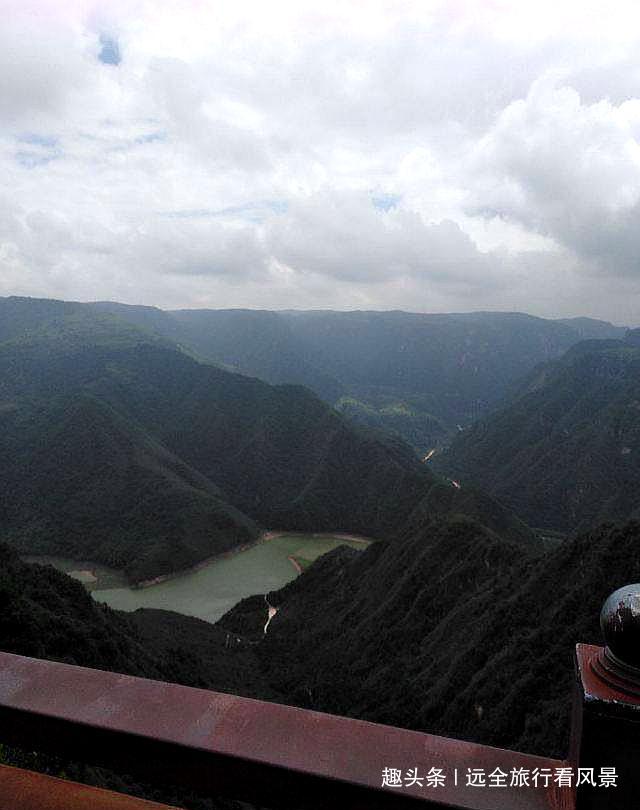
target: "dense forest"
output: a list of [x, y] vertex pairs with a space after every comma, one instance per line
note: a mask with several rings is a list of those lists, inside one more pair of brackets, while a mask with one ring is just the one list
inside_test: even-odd
[[589, 318], [550, 320], [519, 313], [418, 314], [403, 312], [259, 311], [253, 310], [187, 310], [167, 312], [153, 308], [106, 303], [93, 305], [101, 312], [113, 314], [152, 333], [177, 342], [202, 358], [273, 383], [303, 384], [354, 420], [394, 431], [422, 453], [439, 444], [457, 424], [467, 425], [500, 401], [511, 384], [542, 361], [553, 359], [582, 339], [623, 338], [626, 329]]
[[[0, 453], [6, 461], [0, 470], [3, 498], [0, 514], [2, 539], [26, 553], [53, 553], [100, 562], [125, 571], [133, 582], [182, 569], [211, 556], [256, 540], [261, 528], [355, 532], [376, 538], [393, 536], [426, 495], [432, 512], [458, 508], [456, 499], [402, 441], [389, 434], [350, 423], [306, 388], [289, 385], [275, 386], [195, 360], [178, 348], [91, 309], [54, 302], [36, 302], [36, 315], [29, 300], [0, 302], [8, 311], [0, 354]], [[495, 503], [491, 510], [497, 517], [505, 511]]]
[[[397, 545], [378, 543], [362, 554], [343, 547], [320, 559], [301, 577], [267, 598], [280, 608], [257, 652], [270, 686], [298, 705], [540, 754], [566, 756], [573, 681], [573, 656], [575, 643], [601, 643], [598, 614], [605, 599], [615, 588], [640, 579], [640, 524], [634, 521], [618, 528], [608, 524], [547, 551], [540, 547], [522, 548], [471, 520], [461, 517], [410, 528]], [[244, 600], [218, 624], [258, 639], [264, 610], [257, 599]]]
[[560, 359], [537, 368], [518, 384], [503, 408], [481, 420], [458, 437], [447, 451], [433, 460], [435, 469], [482, 488], [513, 509], [531, 525], [564, 532], [584, 530], [605, 521], [621, 521], [637, 514], [640, 503], [640, 343], [636, 329], [623, 340], [595, 340], [582, 342], [571, 349]]

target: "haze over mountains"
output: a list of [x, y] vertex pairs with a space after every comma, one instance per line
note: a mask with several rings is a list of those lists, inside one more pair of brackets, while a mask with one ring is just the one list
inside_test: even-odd
[[560, 359], [538, 367], [518, 386], [504, 408], [488, 416], [460, 435], [446, 452], [433, 461], [435, 468], [480, 487], [513, 509], [531, 525], [567, 532], [591, 527], [605, 521], [620, 521], [637, 515], [640, 506], [640, 330], [631, 330], [624, 340], [585, 341], [572, 348]]
[[[405, 445], [355, 429], [305, 388], [274, 386], [197, 362], [177, 348], [88, 308], [51, 302], [36, 302], [37, 316], [28, 301], [2, 301], [5, 340], [0, 346], [2, 413], [1, 452], [6, 461], [1, 472], [4, 497], [0, 524], [4, 538], [24, 551], [84, 557], [125, 569], [134, 581], [170, 572], [257, 538], [258, 525], [320, 530], [339, 529], [380, 535], [396, 528], [435, 480]], [[29, 329], [32, 317], [38, 320], [37, 330]]]
[[[635, 550], [640, 532], [639, 511], [640, 345], [637, 333], [586, 319], [557, 322], [511, 313], [435, 316], [389, 313], [207, 311], [166, 313], [156, 309], [11, 298], [0, 300], [0, 541], [0, 624], [3, 649], [212, 688], [547, 754], [565, 754], [573, 644], [598, 640], [597, 615], [607, 593], [640, 574]], [[365, 552], [339, 547], [267, 600], [279, 608], [265, 635], [265, 593], [244, 600], [214, 625], [163, 611], [140, 610], [125, 615], [93, 603], [81, 586], [58, 572], [21, 563], [15, 553], [55, 553], [114, 566], [136, 582], [176, 571], [255, 541], [266, 528], [304, 531], [351, 531], [377, 539]], [[193, 808], [224, 806], [179, 794], [176, 801]], [[418, 455], [431, 441], [441, 449], [425, 464]], [[95, 781], [111, 785], [116, 777], [93, 774]], [[485, 414], [472, 426], [475, 409]], [[569, 536], [552, 540], [553, 529]]]
[[585, 317], [553, 321], [518, 313], [419, 314], [399, 312], [269, 311], [255, 310], [186, 310], [167, 312], [153, 308], [103, 303], [94, 306], [187, 347], [200, 357], [272, 383], [293, 383], [308, 386], [327, 402], [362, 423], [394, 430], [417, 449], [425, 451], [439, 442], [459, 423], [468, 424], [501, 400], [509, 385], [542, 361], [554, 358], [583, 338], [622, 338], [627, 329]]
[[275, 386], [195, 360], [165, 338], [143, 332], [121, 320], [84, 305], [14, 299], [0, 301], [3, 340], [0, 345], [1, 415], [0, 451], [5, 460], [0, 475], [3, 493], [0, 529], [5, 540], [26, 553], [53, 553], [100, 562], [125, 571], [133, 582], [176, 571], [256, 539], [261, 528], [354, 532], [376, 537], [393, 536], [418, 506], [430, 514], [455, 510], [463, 500], [467, 512], [484, 509], [489, 526], [494, 519], [521, 538], [529, 536], [526, 527], [495, 504], [440, 483], [407, 445], [392, 436], [352, 424], [302, 386]]

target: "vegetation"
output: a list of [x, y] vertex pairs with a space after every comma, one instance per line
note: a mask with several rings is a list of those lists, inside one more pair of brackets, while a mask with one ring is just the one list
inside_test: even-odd
[[[124, 568], [133, 581], [159, 575], [256, 538], [260, 526], [291, 531], [348, 532], [382, 538], [362, 551], [342, 545], [311, 563], [300, 577], [267, 598], [278, 609], [265, 636], [266, 606], [263, 594], [246, 599], [214, 625], [163, 611], [142, 610], [125, 615], [93, 603], [81, 585], [49, 567], [27, 566], [6, 546], [0, 544], [0, 635], [5, 650], [289, 703], [558, 757], [566, 753], [574, 643], [597, 641], [600, 604], [614, 588], [640, 577], [640, 523], [611, 524], [563, 539], [565, 531], [604, 520], [622, 521], [637, 512], [640, 447], [640, 337], [635, 333], [620, 341], [602, 323], [550, 323], [517, 315], [409, 316], [403, 313], [162, 313], [158, 310], [0, 299], [0, 534], [21, 551], [64, 554]], [[469, 403], [492, 401], [509, 390], [510, 403], [462, 435], [435, 463], [463, 486], [434, 475], [399, 437], [413, 419], [435, 431], [447, 407], [455, 418], [471, 415]], [[10, 750], [9, 760], [199, 808], [228, 806], [171, 792], [156, 793], [123, 777]], [[235, 343], [243, 362], [265, 363], [265, 376], [303, 377], [361, 412], [361, 425], [353, 424], [301, 385], [274, 385], [198, 361], [193, 354], [242, 367], [227, 353]], [[564, 356], [536, 368], [516, 390], [513, 378], [590, 330], [606, 339], [575, 344]], [[544, 530], [544, 540], [534, 535], [510, 507]], [[396, 435], [380, 431], [382, 417], [396, 420]]]
[[538, 363], [558, 357], [571, 346], [585, 338], [622, 338], [626, 330], [601, 321], [583, 318], [552, 321], [517, 313], [419, 314], [400, 312], [275, 312], [248, 310], [212, 310], [164, 312], [153, 308], [106, 303], [95, 305], [101, 313], [109, 313], [178, 343], [205, 359], [273, 383], [305, 384], [331, 405], [337, 404], [357, 421], [397, 432], [421, 453], [431, 448], [441, 436], [441, 429], [456, 430], [456, 424], [467, 425], [499, 402], [513, 382], [529, 372]]
[[586, 341], [572, 348], [560, 360], [539, 367], [519, 386], [503, 409], [491, 415], [460, 435], [446, 452], [433, 459], [435, 469], [483, 489], [514, 510], [531, 525], [561, 532], [584, 530], [606, 521], [623, 521], [636, 514], [640, 505], [640, 353], [632, 331], [626, 340]]
[[306, 570], [321, 556], [343, 545], [362, 550], [368, 547], [372, 541], [364, 538], [351, 539], [347, 537], [337, 537], [323, 534], [315, 535], [304, 534], [306, 535], [289, 534], [279, 538], [279, 545], [298, 569]]
[[[319, 559], [305, 574], [268, 598], [279, 609], [257, 650], [267, 681], [290, 702], [307, 707], [552, 756], [567, 755], [575, 643], [600, 643], [598, 620], [603, 601], [615, 588], [640, 578], [640, 523], [632, 522], [623, 527], [605, 526], [548, 551], [527, 551], [466, 518], [451, 518], [410, 531], [396, 544], [375, 543], [363, 553], [342, 547]], [[252, 599], [244, 601], [222, 619], [220, 625], [259, 639], [265, 606]]]
[[[178, 570], [257, 538], [260, 526], [294, 531], [347, 532], [374, 537], [392, 537], [429, 491], [440, 483], [401, 440], [348, 422], [302, 386], [274, 386], [199, 362], [162, 339], [150, 338], [111, 316], [98, 313], [96, 330], [92, 332], [92, 308], [81, 309], [82, 328], [65, 330], [69, 316], [77, 324], [76, 310], [60, 303], [7, 299], [6, 341], [0, 347], [0, 453], [6, 462], [0, 470], [0, 485], [5, 496], [0, 511], [0, 536], [25, 553], [55, 554], [92, 560], [124, 571], [135, 582]], [[433, 494], [430, 508], [441, 513], [444, 507]], [[503, 512], [495, 503], [489, 511]]]
[[336, 410], [350, 420], [377, 430], [385, 430], [403, 438], [422, 456], [435, 446], [439, 445], [446, 439], [448, 431], [444, 424], [430, 414], [422, 411], [405, 401], [392, 401], [378, 407], [359, 401], [352, 397], [341, 397], [335, 404]]
[[[94, 602], [80, 584], [49, 566], [29, 565], [21, 562], [14, 551], [0, 543], [0, 634], [4, 651], [204, 688], [210, 688], [273, 700], [281, 699], [260, 676], [260, 665], [251, 645], [227, 644], [227, 631], [199, 620], [161, 611], [140, 610], [133, 614], [120, 613]], [[130, 777], [40, 754], [2, 747], [0, 751], [0, 761], [46, 772], [198, 810], [242, 810], [238, 803], [198, 797], [179, 789], [141, 785]]]

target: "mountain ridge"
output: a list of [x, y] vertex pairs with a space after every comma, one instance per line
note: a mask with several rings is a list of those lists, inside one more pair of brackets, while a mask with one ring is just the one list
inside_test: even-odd
[[502, 409], [482, 420], [455, 439], [447, 450], [434, 460], [434, 468], [441, 473], [459, 476], [460, 480], [476, 485], [514, 510], [531, 525], [567, 532], [586, 529], [605, 521], [622, 521], [636, 515], [640, 502], [636, 494], [640, 483], [640, 386], [640, 349], [631, 340], [617, 341], [585, 341], [573, 347], [560, 359], [537, 368], [525, 378]]
[[[7, 460], [0, 470], [0, 534], [24, 553], [58, 554], [88, 559], [124, 570], [133, 583], [166, 575], [255, 540], [262, 528], [307, 531], [343, 531], [375, 537], [392, 537], [433, 486], [430, 509], [442, 511], [449, 497], [436, 497], [438, 479], [400, 439], [349, 423], [307, 388], [296, 385], [274, 385], [200, 362], [164, 338], [158, 339], [106, 315], [53, 302], [48, 321], [45, 302], [37, 302], [35, 315], [25, 301], [0, 302], [0, 320], [3, 306], [22, 311], [13, 338], [0, 343], [0, 455]], [[506, 529], [536, 543], [532, 533], [492, 504], [488, 510]]]
[[360, 423], [373, 424], [402, 436], [422, 454], [442, 443], [446, 433], [456, 429], [458, 423], [465, 425], [496, 405], [515, 380], [529, 372], [537, 363], [560, 355], [563, 351], [586, 336], [621, 338], [627, 329], [592, 319], [545, 319], [523, 313], [478, 312], [474, 313], [412, 313], [400, 311], [371, 311], [211, 309], [163, 311], [102, 302], [92, 306], [171, 337], [200, 358], [275, 383], [299, 383], [311, 388], [323, 399]]

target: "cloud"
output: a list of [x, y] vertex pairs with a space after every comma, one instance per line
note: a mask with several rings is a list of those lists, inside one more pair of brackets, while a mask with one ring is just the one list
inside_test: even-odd
[[472, 163], [475, 171], [481, 178], [470, 213], [488, 212], [519, 221], [526, 227], [552, 238], [584, 259], [594, 261], [609, 274], [637, 274], [640, 237], [640, 99], [631, 99], [615, 104], [606, 99], [584, 104], [577, 90], [554, 77], [545, 77], [534, 83], [526, 98], [510, 104], [501, 114], [496, 123], [477, 145]]
[[289, 205], [286, 216], [271, 219], [266, 238], [267, 249], [280, 263], [303, 274], [312, 273], [340, 280], [374, 283], [394, 277], [420, 278], [436, 283], [462, 281], [472, 285], [479, 274], [486, 278], [486, 260], [469, 237], [454, 221], [446, 220], [436, 223], [426, 223], [419, 214], [393, 205], [387, 209], [376, 206], [368, 194], [353, 192], [342, 193], [319, 192], [306, 198], [300, 198]]
[[590, 314], [638, 322], [631, 301], [639, 291], [640, 119], [638, 12], [634, 4], [621, 1], [614, 16], [601, 2], [486, 3], [479, 0], [413, 2], [332, 2], [221, 3], [74, 0], [66, 5], [47, 0], [6, 1], [0, 38], [0, 166], [8, 193], [0, 204], [0, 292], [123, 300], [174, 306], [312, 306], [427, 309], [521, 309], [549, 315]]

